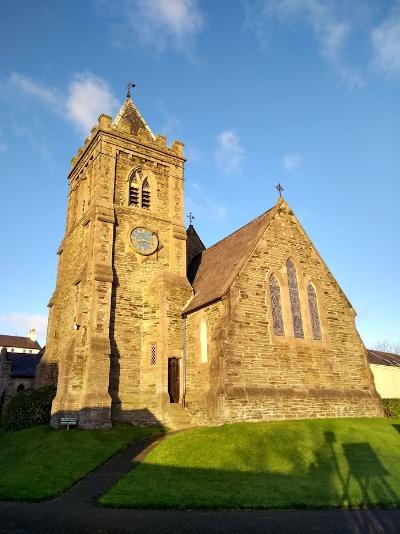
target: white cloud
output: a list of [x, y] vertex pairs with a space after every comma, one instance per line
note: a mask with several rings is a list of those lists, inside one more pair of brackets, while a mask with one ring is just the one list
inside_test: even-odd
[[118, 102], [105, 80], [90, 73], [77, 74], [69, 86], [67, 99], [65, 104], [69, 120], [85, 133], [96, 123], [98, 117], [101, 113], [112, 114], [118, 106]]
[[185, 207], [186, 213], [191, 212], [193, 213], [196, 219], [203, 220], [221, 221], [225, 219], [227, 214], [227, 210], [225, 206], [209, 195], [209, 189], [205, 190], [203, 186], [198, 181], [191, 179], [187, 184], [187, 192], [185, 202]]
[[395, 75], [400, 73], [400, 8], [398, 5], [391, 13], [385, 21], [380, 25], [374, 28], [371, 33], [371, 39], [373, 47], [373, 58], [372, 65], [375, 70], [382, 72], [389, 76]]
[[246, 13], [245, 25], [254, 32], [264, 48], [266, 48], [270, 29], [268, 23], [274, 19], [284, 24], [294, 20], [304, 24], [310, 28], [319, 46], [320, 53], [336, 70], [344, 81], [351, 87], [362, 87], [364, 81], [359, 71], [347, 64], [344, 58], [344, 50], [352, 27], [348, 21], [340, 20], [335, 10], [335, 3], [329, 3], [324, 0], [260, 0], [253, 4], [245, 3]]
[[13, 72], [9, 78], [9, 81], [19, 93], [25, 96], [36, 98], [54, 111], [58, 111], [60, 104], [60, 100], [61, 100], [57, 90], [55, 88], [39, 83], [20, 73]]
[[16, 312], [12, 312], [4, 314], [0, 314], [0, 326], [3, 334], [13, 335], [15, 334], [23, 336], [27, 336], [31, 328], [35, 328], [38, 336], [41, 340], [45, 340], [47, 327], [47, 316], [42, 314], [31, 314]]
[[13, 126], [13, 130], [15, 134], [27, 140], [34, 150], [42, 156], [45, 160], [51, 160], [51, 152], [50, 147], [48, 143], [43, 141], [40, 136], [33, 132], [25, 126]]
[[194, 43], [194, 38], [204, 28], [204, 16], [198, 4], [198, 0], [126, 0], [122, 1], [112, 0], [100, 0], [97, 4], [101, 11], [121, 18], [122, 22], [118, 28], [116, 41], [123, 41], [125, 46], [128, 41], [136, 45], [134, 37], [142, 44], [148, 47], [162, 52], [168, 48], [176, 48], [189, 55]]
[[283, 157], [282, 163], [285, 170], [289, 172], [298, 168], [302, 165], [303, 159], [301, 155], [299, 154], [293, 153], [289, 153], [291, 154], [285, 154]]
[[62, 117], [70, 122], [83, 133], [88, 134], [92, 126], [96, 123], [98, 116], [102, 113], [111, 114], [116, 110], [118, 102], [107, 83], [104, 79], [87, 72], [88, 73], [77, 73], [72, 81], [68, 84], [67, 95], [55, 88], [39, 83], [32, 79], [20, 73], [12, 73], [8, 80], [9, 83], [18, 94], [37, 100], [47, 107], [52, 112]]
[[244, 151], [240, 143], [239, 137], [231, 130], [223, 130], [217, 137], [217, 147], [214, 153], [217, 164], [221, 171], [227, 174], [235, 174], [241, 172], [241, 165], [244, 158]]

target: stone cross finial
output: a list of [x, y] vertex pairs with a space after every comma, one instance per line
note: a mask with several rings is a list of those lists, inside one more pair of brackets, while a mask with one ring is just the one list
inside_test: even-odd
[[282, 197], [282, 191], [284, 191], [284, 189], [280, 183], [279, 183], [275, 186], [279, 193], [279, 197]]
[[193, 221], [195, 217], [193, 216], [192, 212], [189, 212], [189, 214], [187, 216], [189, 220], [189, 224], [192, 225], [192, 221]]
[[131, 82], [129, 82], [127, 86], [127, 98], [130, 98], [131, 96], [131, 89], [133, 89], [136, 85], [135, 83]]

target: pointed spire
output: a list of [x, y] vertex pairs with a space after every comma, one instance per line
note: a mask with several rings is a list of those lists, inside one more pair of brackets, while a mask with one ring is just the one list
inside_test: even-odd
[[114, 126], [118, 127], [119, 123], [122, 121], [129, 124], [130, 128], [132, 134], [136, 135], [140, 129], [145, 130], [149, 135], [153, 141], [157, 138], [155, 136], [138, 110], [131, 98], [131, 90], [137, 85], [133, 82], [129, 82], [127, 85], [127, 94], [126, 99], [115, 118], [113, 122]]
[[[195, 257], [205, 250], [206, 248], [196, 231], [192, 223], [192, 219], [190, 219], [190, 224], [186, 232], [187, 236], [186, 245], [186, 257], [187, 267], [190, 264], [194, 257]], [[191, 212], [188, 217], [194, 218]]]

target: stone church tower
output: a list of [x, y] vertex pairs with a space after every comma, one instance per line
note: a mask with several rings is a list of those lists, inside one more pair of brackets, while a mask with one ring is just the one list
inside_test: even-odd
[[58, 426], [62, 415], [76, 415], [82, 428], [108, 427], [113, 420], [140, 423], [160, 423], [173, 427], [241, 421], [312, 417], [377, 416], [383, 413], [367, 361], [365, 348], [356, 329], [354, 309], [283, 197], [269, 210], [207, 249], [191, 224], [185, 231], [183, 205], [183, 144], [176, 141], [168, 148], [165, 137], [153, 134], [128, 95], [114, 121], [104, 114], [72, 161], [65, 236], [58, 250], [59, 262], [55, 292], [49, 302], [49, 321], [46, 348], [37, 377], [37, 385], [57, 382], [57, 393], [52, 408], [52, 425]]
[[183, 145], [176, 140], [169, 149], [164, 136], [154, 136], [129, 96], [114, 120], [103, 114], [73, 161], [70, 173], [66, 231], [58, 252], [59, 260], [56, 288], [49, 304], [50, 311], [45, 355], [38, 374], [37, 384], [51, 382], [57, 368], [58, 378], [57, 393], [52, 410], [52, 425], [57, 426], [61, 415], [78, 413], [80, 427], [108, 427], [112, 419], [149, 423], [157, 421], [153, 414], [163, 413], [163, 407], [170, 403], [167, 385], [168, 357], [181, 358], [183, 347], [181, 312], [193, 292], [186, 276], [186, 237], [183, 208]]

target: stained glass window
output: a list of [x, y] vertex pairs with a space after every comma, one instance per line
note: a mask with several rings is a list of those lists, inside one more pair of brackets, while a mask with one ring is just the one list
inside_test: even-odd
[[314, 287], [310, 282], [307, 287], [307, 292], [309, 307], [312, 328], [313, 336], [314, 340], [321, 340], [322, 337], [321, 332], [320, 322], [318, 308], [316, 292]]
[[278, 280], [275, 275], [271, 275], [269, 279], [269, 286], [271, 302], [274, 334], [278, 336], [284, 336], [284, 324], [283, 320], [281, 303], [280, 290], [280, 286]]
[[295, 337], [300, 338], [304, 338], [304, 334], [303, 327], [300, 304], [298, 285], [296, 273], [296, 269], [291, 259], [287, 259], [287, 271], [289, 288], [289, 292], [292, 315], [294, 333]]

